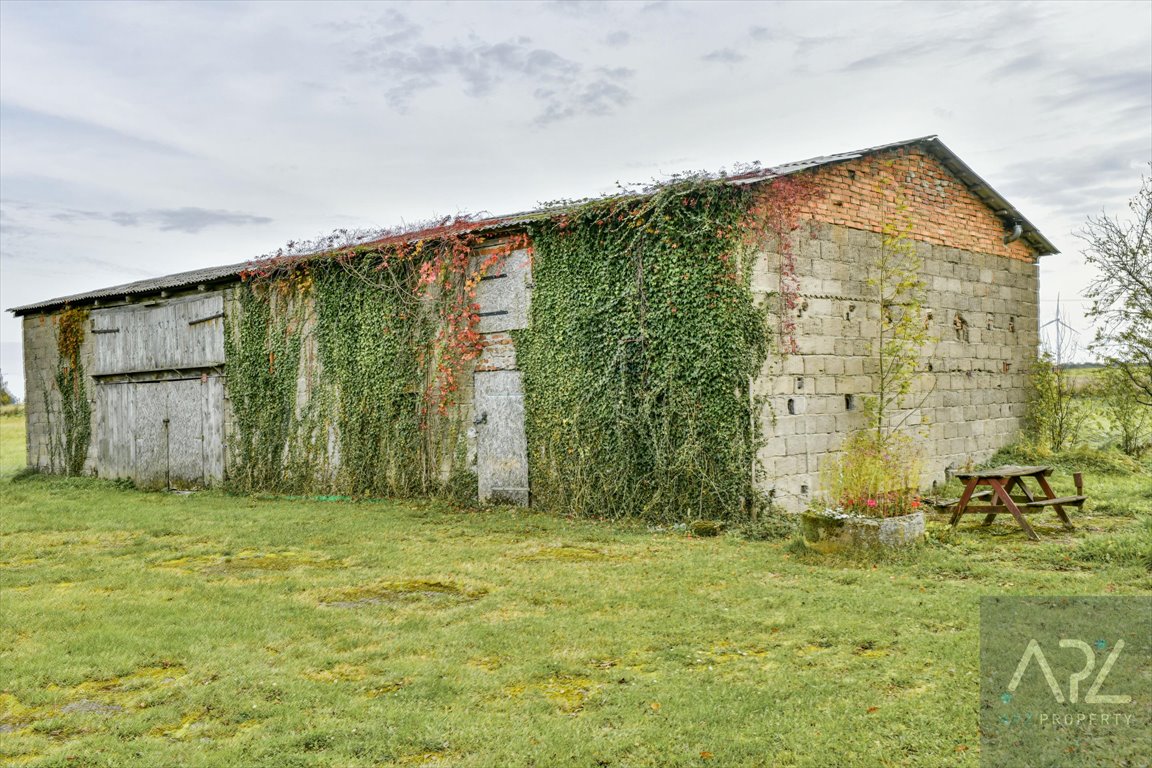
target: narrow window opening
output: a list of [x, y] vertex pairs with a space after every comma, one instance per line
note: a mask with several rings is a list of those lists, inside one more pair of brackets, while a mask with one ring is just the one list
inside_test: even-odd
[[787, 400], [787, 410], [790, 415], [794, 415], [796, 411], [795, 408], [795, 400], [791, 398]]
[[795, 386], [796, 390], [802, 390], [804, 387], [804, 379], [801, 377], [796, 377], [795, 382]]
[[956, 340], [965, 342], [969, 341], [968, 321], [959, 313], [954, 316], [953, 324]]
[[800, 488], [800, 493], [803, 495], [807, 495], [809, 492], [809, 486], [806, 484], [802, 484]]
[[847, 394], [844, 396], [845, 408], [847, 410], [855, 410], [856, 405], [855, 402], [855, 396], [851, 394]]

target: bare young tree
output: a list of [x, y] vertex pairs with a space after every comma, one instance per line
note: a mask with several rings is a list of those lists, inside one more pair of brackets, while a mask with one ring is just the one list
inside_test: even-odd
[[1086, 293], [1093, 303], [1087, 315], [1099, 321], [1097, 340], [1106, 360], [1120, 369], [1132, 384], [1136, 399], [1145, 406], [1152, 406], [1152, 177], [1144, 177], [1140, 190], [1128, 203], [1133, 217], [1125, 221], [1105, 214], [1090, 218], [1077, 236], [1087, 244], [1083, 252], [1088, 263], [1099, 269], [1099, 275], [1088, 287]]

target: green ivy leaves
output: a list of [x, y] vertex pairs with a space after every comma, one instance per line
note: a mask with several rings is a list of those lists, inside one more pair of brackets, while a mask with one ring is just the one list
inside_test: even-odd
[[535, 502], [565, 513], [608, 517], [635, 516], [671, 522], [696, 517], [735, 518], [750, 506], [756, 442], [753, 426], [756, 407], [748, 386], [769, 353], [764, 313], [754, 305], [749, 285], [750, 264], [740, 263], [740, 239], [751, 201], [748, 191], [718, 182], [693, 180], [662, 188], [650, 196], [599, 200], [532, 226], [534, 256], [531, 328], [517, 334], [518, 361], [524, 375], [531, 479]]

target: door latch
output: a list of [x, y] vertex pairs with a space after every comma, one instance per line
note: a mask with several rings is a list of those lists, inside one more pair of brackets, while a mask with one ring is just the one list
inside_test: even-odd
[[483, 412], [477, 417], [473, 418], [473, 424], [478, 426], [479, 425], [486, 424], [488, 416], [487, 412]]

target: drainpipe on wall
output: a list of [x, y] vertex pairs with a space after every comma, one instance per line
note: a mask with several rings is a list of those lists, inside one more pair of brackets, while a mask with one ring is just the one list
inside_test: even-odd
[[1013, 228], [1011, 232], [1004, 236], [1003, 244], [1009, 244], [1016, 241], [1022, 236], [1023, 230], [1022, 225], [1018, 222], [1013, 222]]

